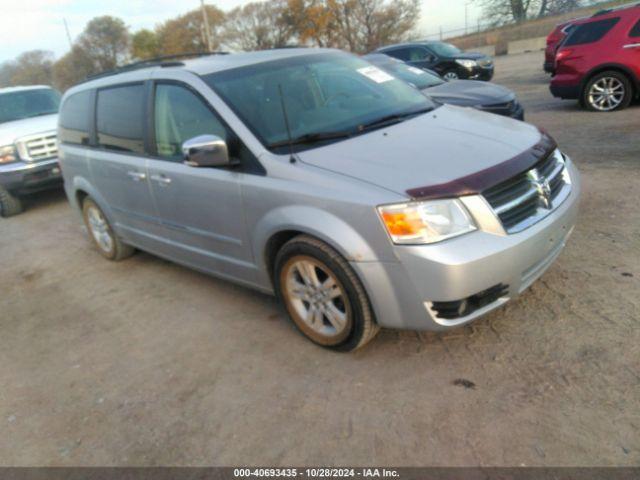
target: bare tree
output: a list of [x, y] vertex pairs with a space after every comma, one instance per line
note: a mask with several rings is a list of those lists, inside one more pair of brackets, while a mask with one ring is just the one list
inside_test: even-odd
[[582, 2], [581, 0], [478, 0], [478, 2], [483, 8], [484, 16], [490, 19], [495, 25], [513, 22], [520, 23], [532, 18], [538, 18], [547, 15], [567, 12], [580, 7]]
[[272, 0], [267, 2], [253, 2], [234, 9], [227, 14], [223, 34], [224, 43], [233, 49], [244, 50], [259, 50], [287, 46], [295, 33], [292, 23], [287, 20], [286, 13], [288, 5], [286, 0]]

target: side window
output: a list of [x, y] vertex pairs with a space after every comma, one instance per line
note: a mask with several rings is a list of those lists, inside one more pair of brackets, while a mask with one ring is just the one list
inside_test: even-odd
[[82, 145], [89, 145], [90, 117], [92, 92], [87, 90], [82, 92], [77, 93], [67, 98], [61, 108], [59, 122], [59, 141], [63, 143]]
[[578, 26], [572, 31], [564, 44], [566, 46], [587, 44], [596, 42], [603, 38], [618, 22], [620, 18], [619, 17], [613, 18], [590, 22]]
[[410, 49], [408, 48], [398, 48], [400, 49], [396, 49], [388, 51], [382, 52], [394, 58], [404, 61], [409, 61], [410, 57]]
[[99, 146], [105, 149], [123, 152], [128, 152], [140, 154], [144, 153], [143, 129], [144, 123], [144, 88], [142, 84], [136, 84], [98, 90], [97, 97], [97, 103], [96, 122]]
[[194, 93], [185, 87], [169, 84], [157, 84], [155, 94], [155, 115], [154, 122], [156, 147], [158, 155], [165, 158], [178, 160], [182, 160], [181, 146], [187, 140], [205, 134], [216, 135], [228, 142], [226, 128], [208, 106]]
[[413, 62], [422, 61], [430, 61], [433, 59], [433, 55], [431, 55], [429, 51], [424, 48], [418, 47], [414, 47], [410, 49], [409, 57], [409, 61]]
[[640, 37], [640, 20], [638, 20], [638, 21], [632, 29], [629, 35], [631, 37]]

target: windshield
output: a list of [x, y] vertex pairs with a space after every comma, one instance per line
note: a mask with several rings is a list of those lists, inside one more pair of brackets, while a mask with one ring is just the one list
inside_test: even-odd
[[212, 87], [266, 146], [273, 149], [282, 149], [288, 140], [287, 125], [283, 109], [283, 102], [292, 139], [301, 140], [295, 144], [304, 144], [303, 148], [308, 148], [320, 142], [327, 143], [364, 133], [370, 129], [385, 126], [385, 121], [399, 121], [410, 116], [434, 108], [434, 104], [422, 94], [403, 82], [367, 62], [349, 54], [337, 52], [293, 57], [215, 73], [203, 78]]
[[453, 45], [448, 43], [433, 43], [429, 44], [429, 48], [433, 50], [438, 56], [445, 57], [450, 57], [455, 56], [463, 52]]
[[425, 89], [445, 83], [445, 81], [438, 76], [416, 67], [410, 66], [401, 62], [388, 62], [383, 64], [379, 64], [380, 68], [382, 68], [398, 78], [413, 85], [417, 88], [421, 90]]
[[29, 90], [0, 94], [0, 123], [4, 123], [27, 118], [57, 113], [60, 101], [60, 94], [54, 89], [39, 89]]

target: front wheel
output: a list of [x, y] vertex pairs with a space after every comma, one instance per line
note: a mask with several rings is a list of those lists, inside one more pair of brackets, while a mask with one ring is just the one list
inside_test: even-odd
[[449, 80], [456, 80], [460, 78], [457, 72], [455, 71], [447, 71], [443, 76], [444, 79]]
[[337, 350], [350, 351], [362, 347], [374, 337], [379, 329], [375, 321], [369, 300], [362, 284], [346, 260], [332, 248], [315, 238], [305, 235], [300, 235], [286, 243], [277, 254], [274, 276], [277, 293], [294, 323], [302, 333], [317, 344]]
[[629, 106], [633, 95], [631, 83], [625, 75], [616, 71], [606, 71], [596, 75], [588, 81], [584, 89], [582, 97], [582, 103], [590, 110], [594, 111], [607, 112], [625, 108]]
[[23, 211], [22, 201], [16, 196], [12, 194], [8, 191], [0, 187], [0, 217], [8, 217], [19, 214]]

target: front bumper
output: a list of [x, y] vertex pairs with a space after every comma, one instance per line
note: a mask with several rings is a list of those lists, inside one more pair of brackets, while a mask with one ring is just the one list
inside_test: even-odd
[[[561, 252], [576, 220], [580, 193], [579, 173], [570, 162], [568, 166], [572, 181], [572, 191], [562, 204], [541, 221], [519, 233], [501, 236], [482, 231], [478, 231], [433, 245], [417, 246], [394, 246], [398, 262], [353, 262], [352, 265], [363, 281], [368, 292], [379, 324], [384, 327], [417, 330], [444, 330], [467, 323], [515, 298], [544, 273]], [[451, 302], [471, 297], [494, 288], [500, 284], [507, 287], [500, 297], [465, 316], [449, 320], [438, 317], [433, 308], [434, 302]]]
[[475, 79], [485, 81], [489, 81], [493, 78], [494, 74], [494, 67], [493, 65], [489, 67], [476, 67], [473, 72], [469, 79]]
[[21, 161], [0, 166], [0, 186], [5, 189], [13, 193], [24, 194], [58, 186], [62, 184], [62, 179], [61, 172], [57, 158], [53, 158], [45, 160], [31, 163]]

